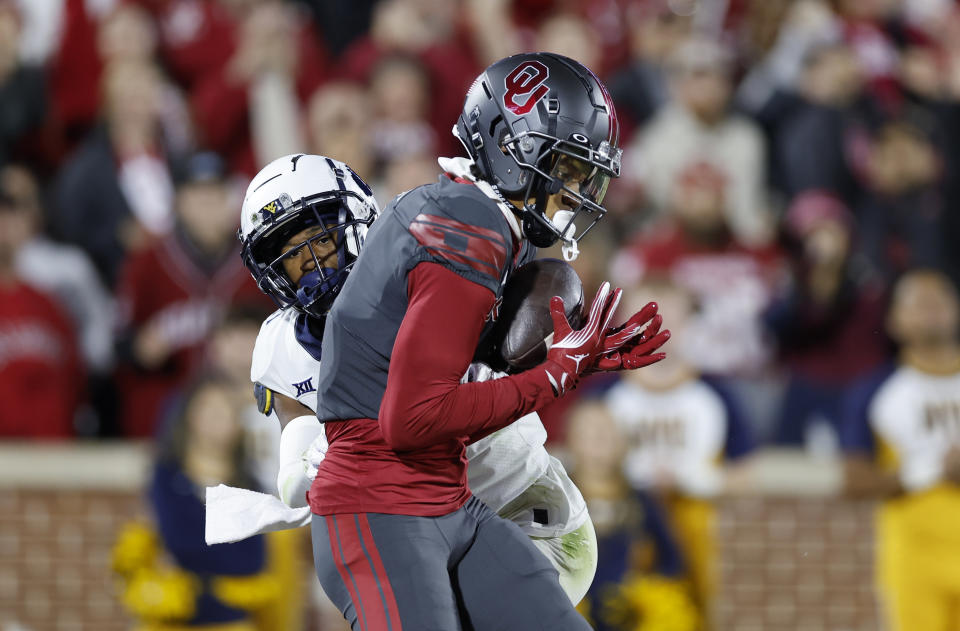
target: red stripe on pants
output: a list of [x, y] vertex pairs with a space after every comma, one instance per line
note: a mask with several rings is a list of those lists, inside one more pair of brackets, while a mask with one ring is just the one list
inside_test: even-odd
[[367, 515], [359, 514], [359, 520], [361, 537], [372, 560], [375, 574], [380, 578], [380, 582], [387, 608], [387, 613], [392, 623], [392, 631], [402, 631], [402, 625], [396, 600], [388, 577], [374, 539]]
[[339, 538], [334, 516], [324, 516], [325, 523], [326, 522], [332, 557], [335, 565], [348, 592], [353, 603], [358, 616], [358, 621], [361, 627], [361, 631], [364, 631], [364, 619], [358, 595], [354, 589], [354, 583], [340, 554], [340, 549], [341, 543]]
[[[354, 601], [362, 622], [365, 618], [367, 631], [401, 631], [400, 621], [394, 596], [371, 534], [364, 540], [356, 523], [361, 519], [366, 520], [366, 515], [344, 514], [338, 516], [336, 523], [339, 527], [339, 541], [342, 551], [342, 560], [349, 569], [358, 591], [359, 600]], [[376, 564], [370, 563], [376, 558]], [[367, 527], [369, 534], [369, 523]]]

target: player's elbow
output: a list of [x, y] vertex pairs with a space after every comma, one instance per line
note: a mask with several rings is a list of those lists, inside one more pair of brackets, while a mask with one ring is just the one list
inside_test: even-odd
[[417, 450], [444, 440], [444, 419], [449, 417], [448, 390], [431, 391], [426, 397], [421, 389], [387, 387], [379, 412], [379, 421], [385, 442], [394, 450], [399, 452]]
[[410, 451], [415, 449], [420, 446], [409, 431], [408, 425], [392, 415], [381, 415], [380, 420], [381, 431], [385, 441], [390, 448], [397, 452]]
[[[410, 409], [399, 410], [388, 406], [382, 406], [380, 412], [379, 422], [384, 440], [391, 449], [398, 452], [411, 451], [424, 447], [425, 443], [422, 430], [423, 420]], [[416, 430], [421, 427], [421, 431]]]

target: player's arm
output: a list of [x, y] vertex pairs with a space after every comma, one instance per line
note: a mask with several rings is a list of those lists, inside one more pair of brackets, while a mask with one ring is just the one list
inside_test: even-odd
[[480, 436], [500, 428], [553, 400], [556, 396], [544, 371], [537, 368], [505, 378], [485, 382], [460, 384], [460, 380], [472, 360], [486, 317], [494, 303], [495, 297], [492, 291], [466, 279], [438, 263], [421, 262], [408, 275], [408, 308], [400, 327], [391, 357], [387, 385], [379, 412], [379, 420], [386, 442], [399, 452], [469, 436]]
[[307, 474], [310, 462], [307, 454], [314, 442], [323, 432], [322, 426], [311, 409], [292, 398], [272, 390], [257, 382], [254, 390], [260, 412], [268, 415], [274, 411], [281, 424], [281, 432], [279, 450], [279, 467], [277, 485], [280, 499], [289, 506], [294, 507], [306, 506], [306, 492], [313, 480]]
[[312, 410], [298, 401], [288, 396], [272, 391], [273, 403], [273, 408], [280, 423], [281, 429], [285, 428], [292, 420], [302, 416], [315, 416]]
[[868, 419], [870, 405], [883, 379], [881, 374], [880, 378], [870, 378], [857, 383], [845, 397], [842, 403], [842, 421], [840, 431], [840, 443], [845, 453], [843, 470], [844, 476], [844, 491], [849, 497], [866, 498], [885, 498], [901, 494], [905, 491], [899, 471], [881, 468], [876, 461], [875, 455], [878, 451], [877, 438]]

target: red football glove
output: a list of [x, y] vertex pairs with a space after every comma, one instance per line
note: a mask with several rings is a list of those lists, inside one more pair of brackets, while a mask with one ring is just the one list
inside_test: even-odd
[[554, 326], [553, 343], [547, 353], [547, 358], [543, 365], [555, 395], [560, 396], [576, 386], [580, 376], [592, 365], [599, 354], [604, 350], [603, 342], [609, 321], [618, 306], [622, 291], [618, 288], [611, 293], [609, 283], [604, 281], [591, 306], [587, 321], [581, 329], [573, 330], [566, 317], [562, 299], [556, 296], [551, 299], [550, 310]]
[[660, 332], [662, 318], [658, 313], [658, 304], [650, 302], [621, 325], [607, 330], [603, 345], [603, 349], [589, 369], [587, 373], [604, 372], [635, 369], [655, 363], [665, 357], [664, 353], [655, 353], [670, 337], [670, 331]]
[[620, 326], [607, 329], [601, 355], [607, 355], [619, 350], [626, 344], [632, 341], [657, 314], [659, 306], [654, 302], [650, 302]]

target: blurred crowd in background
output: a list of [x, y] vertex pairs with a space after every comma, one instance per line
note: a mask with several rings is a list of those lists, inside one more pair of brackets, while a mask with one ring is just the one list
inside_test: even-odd
[[[590, 382], [543, 414], [553, 444], [564, 451], [601, 534], [601, 567], [614, 581], [634, 562], [692, 576], [692, 602], [704, 601], [712, 590], [709, 570], [708, 499], [739, 482], [736, 465], [718, 465], [718, 453], [733, 463], [760, 445], [788, 445], [833, 458], [846, 446], [844, 409], [856, 382], [897, 360], [899, 349], [932, 339], [955, 344], [960, 224], [960, 5], [945, 0], [0, 0], [0, 399], [0, 438], [158, 438], [163, 445], [184, 415], [183, 395], [202, 375], [218, 397], [212, 404], [236, 422], [191, 430], [234, 445], [234, 426], [269, 434], [253, 406], [248, 364], [259, 324], [274, 307], [257, 289], [240, 260], [236, 235], [242, 191], [260, 166], [285, 153], [312, 152], [340, 158], [371, 184], [382, 207], [395, 195], [439, 176], [436, 157], [462, 154], [451, 131], [470, 83], [488, 63], [519, 50], [550, 50], [578, 59], [606, 81], [621, 117], [624, 174], [609, 187], [605, 220], [582, 242], [577, 268], [589, 296], [604, 278], [624, 287], [635, 305], [656, 299], [673, 334], [664, 363], [612, 382]], [[199, 480], [238, 479], [237, 471], [186, 457], [159, 450]], [[665, 512], [678, 516], [669, 534], [637, 489], [676, 490]], [[612, 599], [603, 604], [610, 627], [629, 614]], [[650, 555], [634, 535], [639, 524], [661, 554]], [[250, 470], [250, 483], [272, 484], [270, 471]], [[269, 453], [272, 438], [248, 443]], [[906, 289], [903, 274], [921, 268]]]

